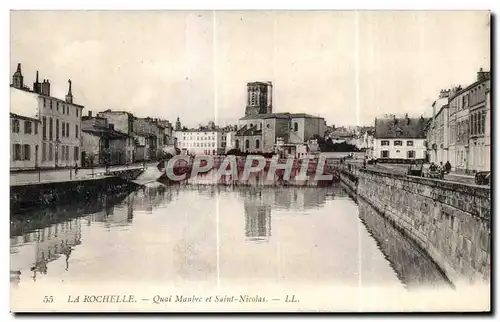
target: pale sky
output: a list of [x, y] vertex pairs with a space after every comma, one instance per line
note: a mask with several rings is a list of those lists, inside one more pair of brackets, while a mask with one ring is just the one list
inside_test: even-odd
[[174, 121], [178, 115], [185, 126], [192, 127], [213, 120], [218, 124], [235, 124], [245, 113], [246, 83], [250, 81], [272, 81], [274, 86], [273, 100], [275, 112], [303, 112], [324, 117], [329, 125], [372, 125], [375, 117], [388, 113], [419, 115], [429, 108], [442, 88], [474, 82], [479, 67], [490, 70], [490, 32], [488, 12], [362, 11], [273, 11], [190, 11], [12, 11], [11, 16], [11, 75], [20, 61], [27, 86], [31, 87], [38, 69], [41, 79], [50, 79], [52, 95], [63, 99], [67, 89], [67, 79], [72, 78], [74, 101], [95, 112], [111, 109], [129, 111], [140, 117], [160, 117]]

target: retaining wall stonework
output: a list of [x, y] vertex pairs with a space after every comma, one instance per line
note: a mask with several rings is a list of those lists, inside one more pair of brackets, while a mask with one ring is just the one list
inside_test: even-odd
[[460, 282], [465, 280], [469, 282], [490, 281], [490, 216], [491, 206], [490, 189], [486, 187], [456, 183], [445, 181], [425, 178], [406, 176], [364, 169], [359, 171], [358, 177], [357, 195], [369, 203], [430, 255], [452, 282]]

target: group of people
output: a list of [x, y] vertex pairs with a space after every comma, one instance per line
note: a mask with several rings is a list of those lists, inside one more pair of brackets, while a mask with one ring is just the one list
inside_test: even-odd
[[434, 171], [438, 171], [444, 174], [449, 174], [451, 170], [451, 165], [449, 161], [447, 161], [446, 164], [443, 165], [443, 161], [442, 163], [441, 161], [439, 165], [436, 165], [433, 161], [431, 164], [429, 168], [429, 170]]

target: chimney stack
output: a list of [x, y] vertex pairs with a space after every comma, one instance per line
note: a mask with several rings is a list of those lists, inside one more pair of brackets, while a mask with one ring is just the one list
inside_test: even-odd
[[488, 72], [483, 71], [483, 68], [480, 68], [478, 73], [477, 74], [477, 81], [482, 81], [488, 79], [490, 77], [490, 73]]
[[39, 81], [39, 71], [36, 71], [36, 80], [33, 84], [33, 91], [38, 94], [41, 94], [41, 83]]
[[44, 79], [41, 85], [41, 94], [46, 96], [50, 96], [50, 84], [49, 80], [45, 79]]

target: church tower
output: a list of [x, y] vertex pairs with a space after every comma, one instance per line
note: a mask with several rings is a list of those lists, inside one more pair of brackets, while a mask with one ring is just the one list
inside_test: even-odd
[[12, 79], [12, 86], [18, 89], [23, 89], [24, 87], [24, 78], [21, 71], [21, 65], [22, 64], [18, 63], [16, 72], [13, 74]]
[[178, 116], [176, 121], [175, 128], [176, 131], [180, 131], [182, 129], [181, 124], [179, 117]]
[[245, 116], [263, 114], [272, 114], [272, 82], [252, 82], [247, 84], [247, 103], [245, 112]]
[[71, 103], [71, 104], [73, 103], [72, 86], [72, 81], [70, 80], [68, 80], [69, 87], [68, 92], [66, 96], [65, 100], [67, 103]]

